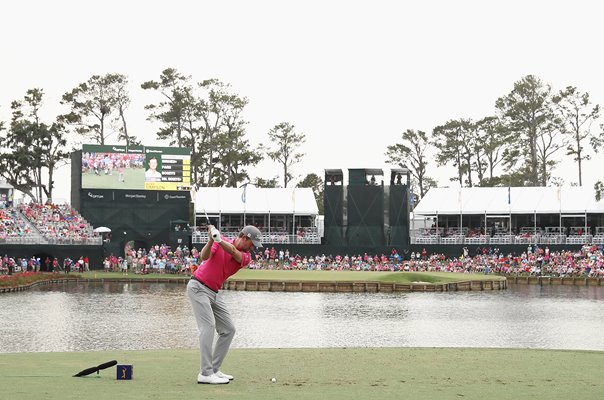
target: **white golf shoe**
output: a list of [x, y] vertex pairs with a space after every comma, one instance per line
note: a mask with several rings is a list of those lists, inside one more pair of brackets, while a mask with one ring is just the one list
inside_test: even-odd
[[233, 380], [234, 378], [233, 376], [226, 374], [220, 371], [216, 371], [214, 375], [219, 376], [217, 377], [224, 378], [229, 380]]
[[202, 375], [201, 372], [198, 376], [197, 380], [198, 384], [227, 384], [229, 383], [229, 379], [220, 377], [216, 374], [208, 375], [210, 376]]

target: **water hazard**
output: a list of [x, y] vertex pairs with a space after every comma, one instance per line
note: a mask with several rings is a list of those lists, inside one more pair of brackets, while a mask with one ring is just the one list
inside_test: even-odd
[[[288, 293], [224, 291], [237, 329], [233, 344], [235, 348], [367, 347], [484, 347], [604, 350], [604, 287], [509, 285], [508, 290], [492, 292], [420, 293]], [[130, 349], [192, 348], [198, 347], [196, 326], [183, 284], [67, 283], [59, 285], [41, 287], [28, 291], [0, 295], [0, 352], [88, 351]]]

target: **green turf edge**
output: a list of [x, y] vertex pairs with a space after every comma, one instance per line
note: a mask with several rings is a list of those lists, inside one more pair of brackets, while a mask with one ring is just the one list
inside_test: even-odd
[[[244, 280], [264, 280], [287, 281], [348, 281], [410, 283], [415, 282], [444, 283], [483, 280], [506, 280], [503, 276], [479, 274], [470, 274], [439, 272], [388, 272], [366, 271], [327, 271], [283, 270], [263, 270], [243, 269], [233, 275], [231, 279]], [[130, 273], [126, 275], [116, 272], [92, 271], [86, 273], [74, 275], [87, 279], [143, 279], [147, 280], [164, 279], [189, 279], [181, 275], [161, 274], [153, 274], [143, 275]]]

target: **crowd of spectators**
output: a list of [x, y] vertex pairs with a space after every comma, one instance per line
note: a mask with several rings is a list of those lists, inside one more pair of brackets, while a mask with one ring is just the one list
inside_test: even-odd
[[82, 256], [77, 260], [73, 260], [68, 257], [62, 260], [55, 258], [51, 259], [48, 255], [43, 261], [40, 257], [30, 256], [32, 257], [19, 257], [15, 258], [5, 255], [0, 258], [0, 274], [9, 275], [13, 273], [26, 272], [38, 272], [42, 271], [51, 272], [62, 272], [66, 273], [73, 272], [85, 272], [89, 270], [89, 260], [87, 256]]
[[288, 250], [275, 251], [274, 247], [258, 253], [248, 268], [255, 269], [313, 270], [390, 271], [443, 272], [528, 275], [545, 276], [575, 276], [604, 277], [604, 250], [602, 245], [584, 245], [580, 250], [574, 251], [569, 250], [552, 252], [548, 247], [529, 246], [526, 251], [519, 255], [505, 254], [498, 249], [484, 248], [474, 256], [470, 256], [467, 250], [460, 257], [447, 257], [443, 254], [427, 254], [424, 248], [421, 252], [413, 252], [408, 256], [403, 256], [393, 249], [390, 254], [367, 255], [367, 253], [354, 255], [323, 255], [310, 256], [290, 255]]
[[21, 217], [16, 209], [11, 207], [7, 208], [0, 208], [0, 242], [6, 243], [9, 242], [22, 241], [22, 239], [26, 239], [34, 236], [34, 232], [32, 232], [30, 225]]
[[144, 154], [136, 154], [128, 153], [124, 154], [114, 153], [105, 153], [101, 152], [97, 153], [93, 152], [87, 152], [82, 154], [82, 173], [92, 173], [96, 175], [111, 175], [114, 170], [118, 170], [118, 173], [124, 173], [119, 171], [124, 169], [135, 168], [143, 168], [144, 158], [145, 158]]
[[[579, 250], [550, 251], [548, 247], [529, 246], [521, 255], [503, 254], [498, 248], [484, 248], [472, 255], [464, 247], [464, 253], [458, 257], [447, 257], [442, 254], [429, 254], [424, 250], [401, 255], [394, 249], [388, 254], [325, 255], [307, 256], [292, 254], [286, 249], [277, 250], [273, 247], [262, 249], [254, 253], [253, 259], [248, 268], [253, 269], [359, 271], [450, 272], [537, 276], [578, 277], [604, 277], [604, 246], [585, 245]], [[153, 273], [190, 275], [199, 264], [199, 252], [195, 247], [179, 246], [173, 250], [168, 246], [163, 244], [154, 246], [147, 250], [143, 248], [129, 250], [124, 257], [111, 255], [103, 261], [103, 270], [125, 273], [146, 274]], [[88, 258], [84, 256], [76, 260], [40, 259], [35, 257], [25, 258], [13, 258], [6, 256], [0, 258], [0, 274], [24, 271], [84, 272], [89, 270]]]
[[137, 250], [133, 249], [129, 249], [123, 258], [113, 255], [106, 257], [103, 262], [103, 269], [106, 271], [120, 272], [127, 274], [129, 271], [137, 274], [147, 274], [151, 273], [168, 274], [190, 274], [198, 264], [199, 254], [198, 250], [194, 247], [190, 249], [185, 245], [176, 247], [173, 251], [169, 246], [163, 244], [153, 246], [148, 250], [141, 248]]
[[66, 204], [59, 205], [51, 203], [41, 204], [32, 202], [28, 204], [21, 204], [18, 209], [35, 227], [43, 237], [47, 239], [51, 244], [101, 244], [101, 238], [93, 231], [93, 227], [74, 209]]

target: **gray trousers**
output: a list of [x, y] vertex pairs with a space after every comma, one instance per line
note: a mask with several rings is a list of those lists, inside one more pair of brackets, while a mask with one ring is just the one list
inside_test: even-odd
[[[192, 305], [193, 312], [195, 316], [199, 332], [200, 354], [200, 371], [202, 375], [208, 376], [219, 370], [222, 363], [228, 352], [235, 333], [235, 328], [221, 293], [216, 293], [195, 280], [190, 280], [187, 286], [187, 295]], [[219, 335], [214, 348], [213, 348], [215, 332]]]

